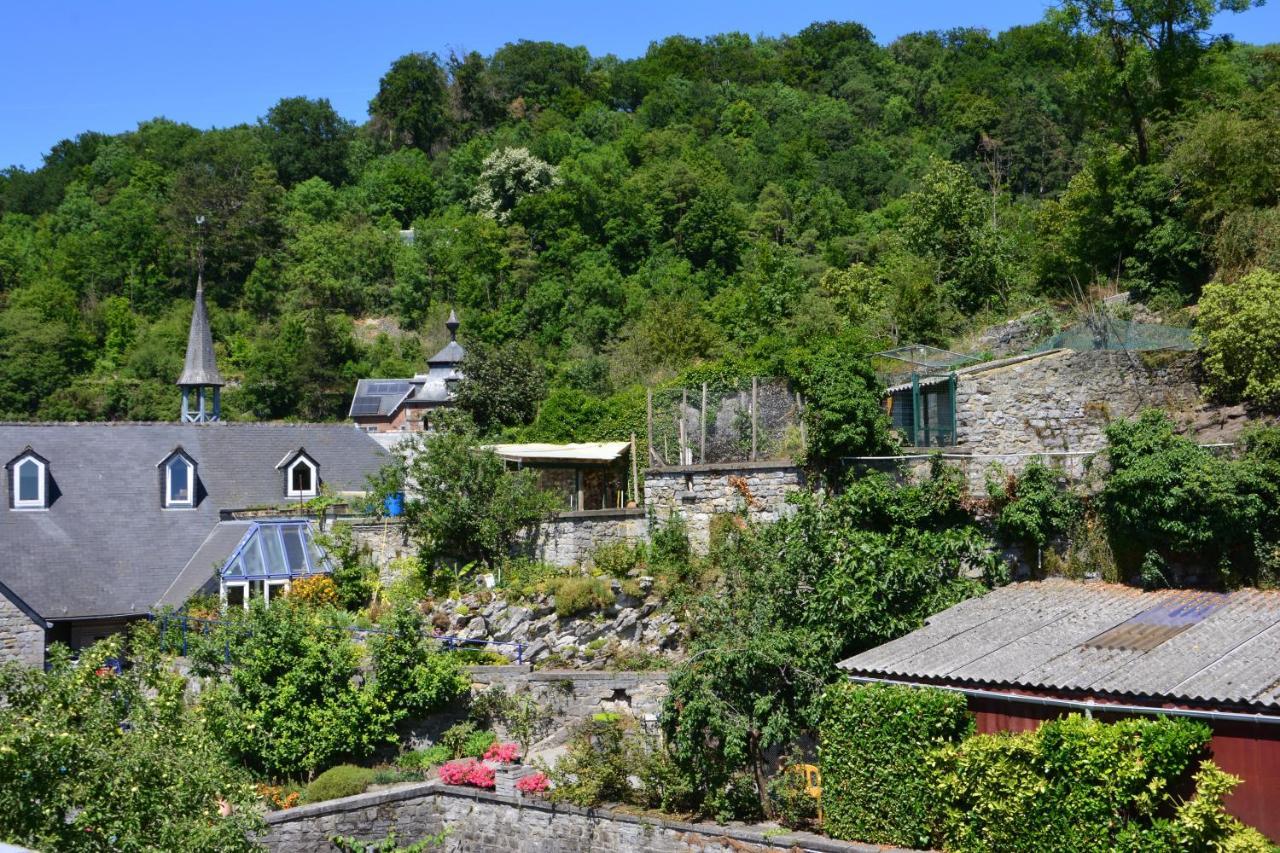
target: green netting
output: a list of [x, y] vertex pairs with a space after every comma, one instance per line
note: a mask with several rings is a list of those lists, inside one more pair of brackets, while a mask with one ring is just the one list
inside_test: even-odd
[[1104, 321], [1089, 323], [1081, 322], [1051, 337], [1036, 347], [1034, 351], [1062, 348], [1080, 351], [1095, 350], [1125, 350], [1136, 351], [1166, 349], [1194, 350], [1190, 329], [1182, 327], [1109, 319]]

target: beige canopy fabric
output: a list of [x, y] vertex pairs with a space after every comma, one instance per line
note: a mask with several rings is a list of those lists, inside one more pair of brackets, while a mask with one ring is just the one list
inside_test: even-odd
[[629, 450], [630, 442], [589, 442], [587, 443], [553, 444], [546, 443], [502, 444], [486, 445], [486, 449], [491, 450], [504, 460], [515, 462], [609, 463], [621, 458]]

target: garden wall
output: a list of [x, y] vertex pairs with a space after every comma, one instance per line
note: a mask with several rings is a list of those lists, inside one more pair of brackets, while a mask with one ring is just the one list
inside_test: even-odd
[[787, 511], [786, 496], [805, 487], [803, 469], [789, 462], [769, 461], [659, 467], [650, 468], [645, 474], [644, 497], [646, 508], [651, 509], [656, 519], [665, 519], [678, 512], [686, 523], [691, 544], [695, 551], [703, 554], [709, 546], [711, 522], [718, 515], [729, 513], [744, 513], [754, 522], [774, 522]]
[[624, 541], [638, 542], [647, 540], [648, 526], [645, 509], [641, 508], [575, 511], [560, 513], [539, 527], [533, 546], [534, 556], [539, 560], [559, 566], [570, 566], [587, 562], [596, 549], [607, 544]]
[[0, 592], [0, 663], [17, 662], [36, 667], [42, 666], [44, 662], [45, 630], [42, 626], [35, 623], [30, 616]]
[[464, 788], [452, 788], [433, 781], [275, 812], [267, 816], [269, 831], [261, 841], [273, 853], [330, 850], [329, 838], [338, 835], [373, 841], [395, 832], [402, 846], [445, 830], [449, 832], [442, 849], [470, 853], [534, 853], [539, 850], [566, 853], [678, 853], [724, 849], [748, 853], [791, 851], [819, 853], [890, 853], [891, 848], [836, 841], [805, 833], [688, 823], [603, 809], [590, 809]]
[[958, 376], [956, 403], [957, 447], [978, 454], [1007, 454], [1096, 451], [1105, 446], [1105, 428], [1111, 420], [1132, 417], [1146, 408], [1160, 408], [1175, 414], [1191, 412], [1201, 403], [1195, 379], [1196, 353], [1176, 351], [1059, 351], [986, 369], [976, 368]]
[[527, 666], [477, 666], [468, 668], [474, 693], [499, 684], [510, 693], [527, 691], [547, 712], [547, 722], [533, 747], [540, 749], [566, 742], [572, 726], [601, 712], [629, 714], [647, 728], [655, 727], [668, 691], [668, 674], [662, 671], [642, 672], [595, 672], [576, 670], [547, 670], [533, 671]]

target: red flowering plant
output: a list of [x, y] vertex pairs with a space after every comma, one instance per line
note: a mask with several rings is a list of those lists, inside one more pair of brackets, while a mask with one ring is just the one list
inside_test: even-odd
[[523, 794], [535, 795], [547, 792], [550, 788], [550, 781], [547, 775], [541, 772], [537, 772], [530, 775], [523, 777], [516, 782], [516, 789]]
[[483, 757], [483, 761], [490, 761], [502, 764], [509, 764], [517, 762], [520, 757], [520, 748], [518, 744], [514, 743], [494, 743], [488, 748]]

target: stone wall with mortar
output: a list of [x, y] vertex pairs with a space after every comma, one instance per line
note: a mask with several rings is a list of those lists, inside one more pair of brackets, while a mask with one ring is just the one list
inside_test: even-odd
[[938, 448], [904, 448], [900, 457], [855, 460], [857, 470], [898, 471], [915, 480], [926, 475], [935, 455], [963, 472], [972, 494], [985, 497], [987, 478], [1019, 473], [1034, 460], [1058, 469], [1070, 480], [1084, 477], [1093, 459], [1106, 447], [1105, 429], [1112, 420], [1133, 417], [1147, 408], [1165, 409], [1180, 423], [1204, 408], [1196, 382], [1197, 366], [1195, 353], [1167, 351], [1146, 352], [1061, 350], [1015, 358], [988, 368], [979, 367], [957, 375], [956, 404], [957, 446]]
[[394, 832], [401, 846], [447, 831], [442, 850], [475, 853], [685, 853], [718, 849], [752, 853], [787, 851], [794, 853], [893, 853], [894, 848], [837, 841], [810, 834], [762, 828], [690, 823], [599, 808], [585, 809], [566, 804], [552, 804], [538, 798], [446, 786], [434, 780], [276, 812], [267, 815], [268, 832], [259, 841], [272, 853], [297, 853], [333, 849], [328, 839], [336, 835], [377, 841]]
[[653, 517], [660, 521], [678, 513], [686, 523], [691, 544], [696, 551], [702, 553], [709, 547], [711, 522], [718, 514], [743, 513], [755, 522], [773, 522], [787, 511], [786, 496], [805, 487], [805, 478], [801, 468], [786, 462], [740, 462], [728, 464], [710, 464], [651, 468], [645, 473], [644, 500]]
[[479, 666], [468, 668], [474, 694], [498, 687], [510, 693], [528, 693], [546, 713], [543, 729], [536, 733], [537, 741], [531, 746], [534, 751], [558, 745], [567, 741], [575, 724], [600, 713], [616, 713], [629, 715], [650, 730], [655, 728], [668, 692], [668, 673], [659, 671], [645, 672], [595, 672], [576, 670], [532, 670], [527, 666]]
[[592, 510], [561, 513], [540, 525], [532, 546], [533, 556], [542, 561], [559, 566], [568, 566], [588, 563], [593, 552], [604, 544], [627, 541], [635, 542], [647, 540], [648, 524], [645, 510], [641, 508], [630, 509]]
[[38, 624], [25, 612], [2, 593], [0, 593], [0, 663], [17, 662], [33, 666], [44, 666], [45, 631], [42, 625]]
[[1196, 409], [1201, 400], [1195, 380], [1196, 356], [1191, 352], [1059, 351], [989, 369], [975, 369], [958, 376], [956, 403], [957, 449], [977, 455], [1058, 452], [1075, 453], [1097, 451], [1105, 446], [1105, 427], [1114, 419], [1131, 417], [1148, 408], [1159, 408], [1180, 414]]

